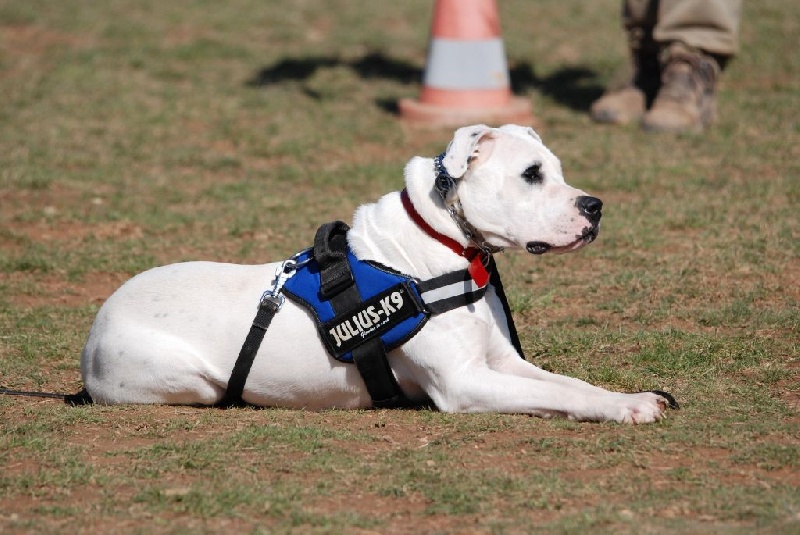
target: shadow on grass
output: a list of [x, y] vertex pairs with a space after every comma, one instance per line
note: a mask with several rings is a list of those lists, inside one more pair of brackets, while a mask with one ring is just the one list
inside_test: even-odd
[[516, 94], [525, 94], [531, 90], [535, 90], [561, 105], [580, 112], [588, 112], [592, 103], [603, 93], [604, 88], [599, 77], [595, 71], [588, 67], [575, 65], [561, 68], [544, 77], [537, 76], [534, 68], [528, 61], [514, 65], [510, 70], [510, 76], [512, 91]]
[[[258, 70], [245, 84], [250, 87], [261, 87], [291, 82], [300, 82], [308, 80], [319, 70], [345, 66], [351, 69], [363, 80], [378, 79], [392, 80], [407, 85], [419, 84], [424, 72], [418, 65], [402, 60], [389, 57], [381, 52], [371, 52], [359, 58], [347, 59], [331, 55], [311, 56], [300, 58], [286, 58]], [[571, 66], [560, 69], [545, 77], [538, 77], [531, 62], [523, 62], [514, 64], [509, 73], [512, 89], [515, 94], [524, 94], [532, 90], [538, 91], [561, 105], [577, 111], [587, 112], [592, 102], [602, 94], [603, 88], [595, 71], [586, 66]], [[389, 113], [397, 113], [397, 102], [392, 100], [380, 99], [375, 103]], [[319, 101], [323, 96], [306, 85], [302, 90], [311, 98]]]

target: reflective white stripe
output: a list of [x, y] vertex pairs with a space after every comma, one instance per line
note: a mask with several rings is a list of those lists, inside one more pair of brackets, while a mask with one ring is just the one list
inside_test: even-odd
[[424, 85], [442, 89], [494, 89], [509, 87], [508, 71], [502, 38], [473, 41], [435, 38], [431, 40], [424, 80]]
[[461, 295], [472, 293], [481, 289], [472, 279], [466, 281], [462, 281], [438, 288], [427, 291], [420, 294], [424, 303], [431, 304], [442, 300]]

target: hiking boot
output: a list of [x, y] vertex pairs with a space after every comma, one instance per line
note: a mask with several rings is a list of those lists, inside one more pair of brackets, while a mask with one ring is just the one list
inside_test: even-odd
[[612, 83], [609, 90], [591, 106], [591, 118], [599, 123], [624, 124], [639, 120], [644, 114], [647, 108], [653, 101], [658, 90], [660, 82], [660, 74], [658, 58], [658, 50], [652, 40], [640, 38], [635, 45], [631, 45], [631, 59], [627, 76], [617, 77], [622, 82]]
[[671, 132], [700, 132], [715, 119], [715, 86], [721, 69], [719, 64], [713, 57], [679, 43], [674, 43], [662, 52], [662, 68], [661, 87], [651, 109], [645, 115], [642, 121], [642, 127], [648, 131]]
[[639, 119], [644, 115], [646, 107], [646, 100], [644, 92], [636, 86], [632, 84], [616, 90], [608, 92], [592, 104], [591, 111], [591, 116], [593, 120], [599, 123], [620, 124], [626, 124]]

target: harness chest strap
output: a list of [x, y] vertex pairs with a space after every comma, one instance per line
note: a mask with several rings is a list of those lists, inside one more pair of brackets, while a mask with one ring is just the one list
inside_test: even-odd
[[[321, 226], [315, 235], [314, 248], [314, 257], [320, 269], [320, 291], [323, 297], [328, 299], [336, 315], [340, 316], [358, 307], [362, 300], [355, 281], [347, 254], [346, 234], [350, 227], [338, 221]], [[373, 336], [351, 350], [352, 359], [364, 381], [374, 406], [379, 408], [400, 404], [404, 398], [391, 370], [381, 339]]]

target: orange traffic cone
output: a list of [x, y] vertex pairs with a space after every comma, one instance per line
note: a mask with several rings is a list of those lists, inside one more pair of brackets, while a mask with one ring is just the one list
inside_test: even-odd
[[495, 0], [436, 0], [432, 25], [431, 37], [422, 89], [418, 100], [400, 99], [399, 106], [401, 117], [411, 121], [446, 126], [455, 126], [481, 122], [513, 122], [529, 124], [533, 121], [530, 101], [511, 95], [508, 70]]

